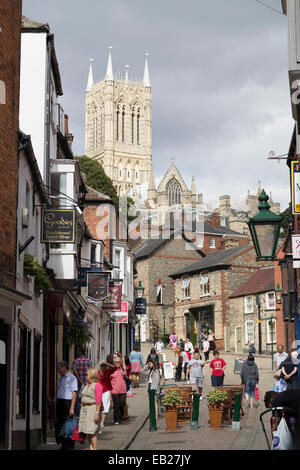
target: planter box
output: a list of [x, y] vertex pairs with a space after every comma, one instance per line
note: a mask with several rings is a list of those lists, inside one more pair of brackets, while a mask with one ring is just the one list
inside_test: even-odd
[[178, 430], [178, 414], [177, 409], [173, 410], [166, 410], [165, 412], [166, 428], [169, 432], [170, 431]]
[[221, 429], [222, 425], [222, 416], [223, 410], [219, 408], [215, 408], [209, 407], [209, 419], [210, 427], [214, 429]]

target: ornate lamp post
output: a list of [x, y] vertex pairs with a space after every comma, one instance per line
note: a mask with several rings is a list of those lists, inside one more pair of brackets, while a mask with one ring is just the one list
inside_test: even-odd
[[[145, 290], [142, 284], [141, 280], [139, 280], [138, 284], [135, 288], [135, 292], [136, 298], [140, 299], [144, 298], [144, 292]], [[138, 315], [139, 325], [139, 350], [141, 350], [141, 324], [140, 326], [141, 317], [142, 316]]]
[[270, 211], [270, 206], [268, 203], [269, 197], [263, 189], [258, 199], [259, 203], [258, 207], [259, 211], [255, 216], [249, 219], [248, 224], [254, 246], [257, 256], [257, 261], [267, 261], [269, 260], [274, 261], [276, 257], [276, 252], [278, 240], [280, 232], [280, 228], [283, 218], [280, 216]]

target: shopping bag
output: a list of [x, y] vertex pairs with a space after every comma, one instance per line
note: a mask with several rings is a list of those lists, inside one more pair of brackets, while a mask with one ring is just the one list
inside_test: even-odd
[[258, 402], [259, 398], [259, 391], [257, 386], [255, 389], [255, 400], [257, 400]]
[[281, 392], [286, 391], [287, 387], [287, 384], [285, 380], [281, 378], [278, 380], [277, 380], [274, 386], [274, 391], [281, 393]]
[[273, 432], [273, 435], [272, 450], [290, 450], [292, 447], [292, 439], [291, 434], [287, 425], [286, 421], [284, 417], [282, 417], [279, 424], [277, 428], [278, 429]]
[[63, 429], [62, 434], [65, 439], [72, 439], [73, 433], [75, 428], [78, 424], [78, 421], [76, 417], [69, 417], [65, 422], [63, 426]]
[[72, 440], [74, 441], [78, 441], [83, 442], [83, 438], [82, 437], [78, 431], [78, 426], [76, 425], [74, 429], [73, 435], [72, 436]]

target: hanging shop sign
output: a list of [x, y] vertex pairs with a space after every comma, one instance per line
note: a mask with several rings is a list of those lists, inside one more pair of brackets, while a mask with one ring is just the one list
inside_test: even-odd
[[110, 273], [104, 273], [106, 272], [99, 273], [87, 272], [87, 301], [95, 302], [102, 301], [108, 295], [109, 281], [109, 277]]
[[146, 299], [144, 298], [136, 298], [135, 303], [135, 313], [141, 315], [145, 315], [146, 313]]
[[103, 310], [120, 312], [121, 311], [122, 289], [122, 283], [113, 281], [109, 281], [109, 287], [108, 296], [102, 300], [102, 308]]
[[121, 310], [117, 312], [110, 312], [111, 321], [114, 323], [118, 323], [127, 324], [128, 322], [128, 304], [126, 301], [122, 301], [121, 304]]
[[98, 273], [103, 272], [103, 268], [98, 268], [100, 267], [95, 268], [87, 267], [81, 267], [79, 268], [78, 269], [78, 279], [77, 283], [78, 287], [87, 287], [87, 273], [89, 272]]
[[43, 209], [41, 215], [41, 243], [75, 243], [75, 209]]
[[291, 180], [292, 192], [292, 213], [295, 214], [300, 214], [300, 162], [298, 161], [292, 161], [291, 164], [291, 174], [292, 182]]
[[300, 234], [296, 234], [298, 235], [292, 235], [292, 242], [293, 260], [293, 268], [300, 268]]

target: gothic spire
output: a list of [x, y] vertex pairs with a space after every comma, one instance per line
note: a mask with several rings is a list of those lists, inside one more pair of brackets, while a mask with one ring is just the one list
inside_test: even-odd
[[128, 70], [130, 66], [129, 65], [125, 65], [126, 72], [125, 75], [125, 82], [128, 82], [129, 81], [128, 76]]
[[105, 79], [106, 80], [113, 81], [114, 79], [112, 63], [111, 52], [112, 46], [109, 46], [109, 54], [107, 68]]
[[196, 185], [194, 176], [192, 176], [191, 191], [192, 195], [196, 195]]
[[146, 87], [151, 87], [150, 79], [149, 74], [148, 62], [147, 57], [150, 55], [147, 53], [145, 53], [145, 64], [143, 80], [143, 85]]
[[91, 58], [90, 61], [90, 65], [88, 79], [87, 85], [86, 92], [90, 92], [92, 88], [93, 84], [93, 69], [92, 64], [94, 59]]

